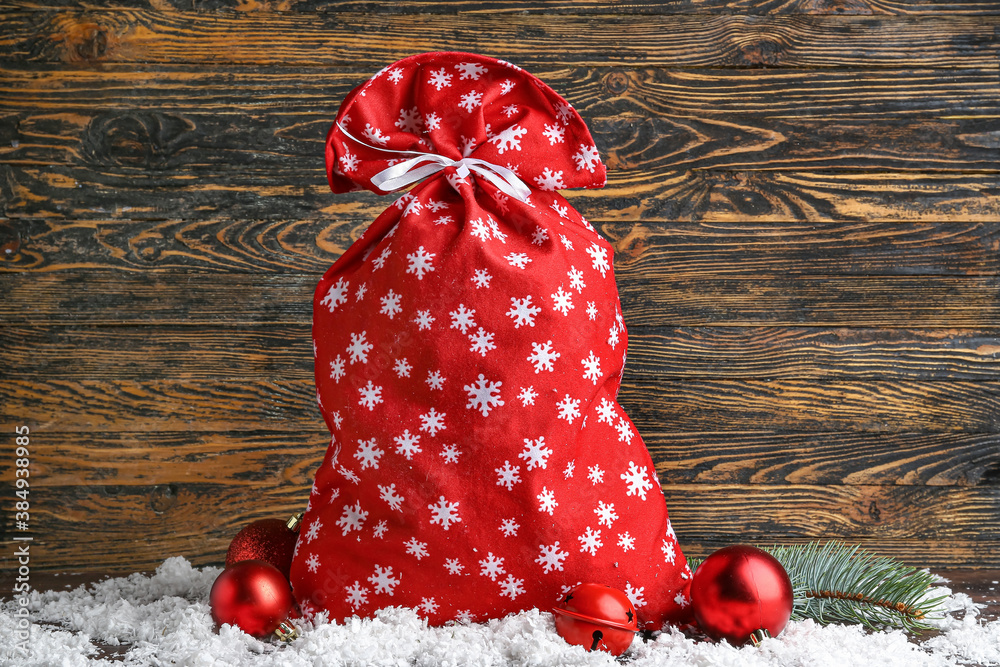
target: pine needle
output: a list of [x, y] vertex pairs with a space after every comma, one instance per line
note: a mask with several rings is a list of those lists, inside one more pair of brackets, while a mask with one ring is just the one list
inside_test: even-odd
[[788, 573], [793, 585], [793, 620], [811, 619], [823, 625], [831, 623], [861, 624], [869, 629], [898, 628], [913, 632], [931, 629], [927, 621], [937, 613], [946, 595], [933, 597], [931, 589], [935, 579], [934, 575], [887, 557], [881, 557], [860, 548], [839, 542], [829, 542], [824, 544], [810, 543], [802, 545], [761, 547], [779, 561]]

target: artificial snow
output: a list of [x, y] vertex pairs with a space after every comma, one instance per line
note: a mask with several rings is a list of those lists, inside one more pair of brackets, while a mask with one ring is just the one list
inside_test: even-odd
[[[350, 666], [483, 667], [503, 665], [550, 667], [566, 666], [627, 665], [638, 667], [750, 667], [876, 665], [883, 667], [939, 667], [969, 665], [1000, 665], [1000, 621], [984, 622], [978, 618], [979, 607], [966, 595], [938, 586], [934, 593], [947, 595], [941, 618], [931, 621], [940, 631], [928, 639], [913, 638], [900, 631], [868, 632], [859, 626], [820, 626], [812, 621], [792, 622], [778, 638], [766, 640], [758, 647], [741, 647], [694, 639], [670, 628], [647, 643], [638, 638], [622, 659], [566, 644], [557, 634], [550, 612], [532, 610], [482, 624], [456, 624], [431, 629], [413, 610], [398, 608], [383, 609], [372, 619], [330, 623], [321, 615], [309, 622], [295, 621], [302, 635], [290, 644], [256, 639], [229, 625], [214, 629], [207, 597], [220, 568], [195, 568], [181, 556], [167, 559], [151, 576], [137, 574], [80, 587], [72, 591], [31, 592], [31, 656], [16, 654], [16, 602], [6, 600], [0, 607], [0, 662], [5, 665], [43, 666], [180, 665], [196, 667], [317, 667]], [[120, 647], [121, 655], [104, 658], [94, 642]]]

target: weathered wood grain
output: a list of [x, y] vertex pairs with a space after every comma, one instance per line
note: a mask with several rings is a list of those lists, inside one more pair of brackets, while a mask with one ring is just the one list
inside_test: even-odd
[[[829, 326], [927, 328], [994, 328], [1000, 316], [1000, 277], [992, 276], [765, 276], [679, 277], [673, 279], [630, 277], [618, 285], [628, 326]], [[309, 323], [312, 317], [312, 294], [319, 276], [296, 274], [210, 274], [194, 272], [127, 273], [66, 271], [55, 273], [0, 273], [0, 292], [10, 297], [0, 302], [0, 321], [9, 324], [200, 324]], [[78, 287], [84, 275], [88, 288]]]
[[[590, 218], [590, 222], [615, 246], [615, 272], [621, 281], [636, 277], [672, 279], [679, 276], [768, 275], [1000, 275], [1000, 222], [883, 223], [836, 223], [811, 224], [735, 222], [699, 223], [605, 222]], [[177, 269], [232, 273], [323, 273], [364, 230], [371, 220], [332, 218], [328, 220], [76, 220], [24, 219], [0, 221], [0, 272], [48, 272], [74, 270], [172, 271]]]
[[[843, 432], [795, 433], [781, 432], [668, 432], [652, 427], [640, 433], [654, 460], [660, 482], [667, 486], [689, 484], [758, 485], [835, 485], [1000, 486], [1000, 433], [883, 433]], [[32, 433], [37, 443], [31, 457], [32, 489], [81, 485], [150, 486], [183, 483], [230, 485], [246, 489], [288, 484], [309, 486], [328, 446], [329, 434], [321, 424], [314, 429], [299, 428], [274, 431], [191, 432], [187, 431], [125, 432], [92, 431], [84, 433], [42, 430]]]
[[996, 486], [1000, 485], [1000, 433], [846, 433], [720, 432], [670, 433], [651, 426], [640, 432], [655, 463], [659, 480], [666, 486], [687, 484], [772, 485], [788, 484], [839, 485]]
[[[647, 430], [688, 431], [747, 431], [758, 430], [804, 432], [843, 431], [871, 432], [990, 433], [1000, 431], [1000, 381], [956, 381], [945, 383], [930, 381], [710, 380], [654, 381], [644, 378], [631, 379], [627, 372], [619, 400], [641, 433]], [[11, 422], [30, 424], [35, 430], [145, 432], [185, 430], [207, 432], [253, 429], [303, 428], [313, 432], [323, 424], [315, 400], [314, 383], [306, 379], [158, 380], [64, 380], [52, 377], [29, 380], [0, 380], [0, 399]]]
[[827, 15], [995, 15], [1000, 12], [993, 0], [967, 0], [963, 2], [946, 2], [935, 0], [736, 0], [681, 0], [666, 2], [659, 0], [633, 0], [624, 6], [616, 0], [491, 0], [484, 2], [441, 2], [437, 0], [410, 0], [388, 3], [371, 0], [5, 0], [0, 5], [1, 10], [11, 10], [120, 8], [207, 12], [231, 11], [240, 13], [261, 12], [363, 12], [397, 16], [399, 20], [412, 13], [460, 14], [478, 15], [499, 13], [592, 14], [683, 14], [687, 13], [748, 15], [752, 16], [798, 14]]
[[[806, 540], [846, 539], [864, 544], [878, 543], [882, 555], [915, 554], [914, 544], [937, 544], [938, 549], [928, 549], [923, 567], [946, 562], [969, 564], [974, 555], [978, 567], [997, 567], [1000, 555], [983, 549], [983, 544], [999, 539], [994, 518], [1000, 509], [1000, 488], [947, 488], [927, 486], [736, 486], [691, 484], [666, 486], [665, 492], [673, 523], [683, 547], [689, 541], [697, 545], [707, 538], [732, 542], [782, 543]], [[107, 568], [132, 571], [158, 565], [166, 556], [183, 555], [196, 564], [221, 563], [230, 540], [243, 525], [258, 518], [287, 516], [305, 507], [309, 487], [285, 484], [255, 489], [251, 502], [242, 488], [226, 485], [180, 483], [142, 487], [89, 485], [48, 488], [32, 504], [37, 523], [47, 528], [35, 538], [38, 569], [73, 568], [76, 563], [100, 563]], [[88, 526], [88, 540], [66, 540], [53, 537], [72, 534], [82, 525]]]
[[635, 64], [664, 67], [871, 67], [899, 65], [938, 67], [995, 67], [993, 28], [1000, 23], [992, 16], [965, 17], [941, 14], [932, 22], [910, 17], [879, 18], [843, 16], [711, 16], [605, 15], [598, 22], [589, 16], [508, 13], [471, 15], [419, 13], [401, 17], [376, 13], [283, 13], [203, 14], [141, 9], [8, 13], [3, 20], [6, 29], [0, 39], [0, 59], [17, 62], [134, 62], [280, 65], [367, 66], [376, 69], [414, 53], [436, 51], [472, 51], [513, 61], [522, 66]]
[[[663, 380], [719, 378], [914, 380], [1000, 380], [1000, 331], [937, 329], [924, 330], [793, 327], [634, 327], [629, 333], [627, 374], [634, 379]], [[311, 324], [222, 326], [214, 325], [171, 326], [142, 324], [124, 327], [92, 326], [0, 326], [0, 349], [4, 350], [5, 378], [23, 380], [44, 377], [83, 380], [215, 380], [237, 377], [312, 381], [313, 375]]]

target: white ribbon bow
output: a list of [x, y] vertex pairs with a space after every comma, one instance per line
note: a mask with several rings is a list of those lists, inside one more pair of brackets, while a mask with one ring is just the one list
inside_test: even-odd
[[351, 135], [344, 126], [338, 123], [339, 129], [354, 142], [373, 150], [414, 157], [389, 167], [374, 175], [370, 180], [373, 185], [383, 191], [392, 192], [418, 182], [451, 166], [456, 168], [457, 175], [464, 179], [474, 172], [491, 183], [502, 192], [525, 203], [532, 192], [530, 188], [510, 169], [479, 159], [467, 157], [456, 160], [437, 154], [414, 151], [401, 151], [373, 146], [359, 140]]

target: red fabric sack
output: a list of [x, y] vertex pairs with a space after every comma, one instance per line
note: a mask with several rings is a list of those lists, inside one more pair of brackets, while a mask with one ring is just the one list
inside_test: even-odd
[[503, 61], [465, 53], [428, 53], [404, 59], [386, 68], [348, 95], [327, 138], [327, 173], [334, 193], [364, 188], [381, 194], [417, 183], [384, 212], [323, 276], [314, 296], [314, 334], [317, 398], [333, 439], [316, 475], [290, 574], [294, 592], [306, 615], [326, 609], [333, 619], [364, 616], [386, 606], [412, 606], [433, 625], [456, 619], [480, 621], [535, 607], [548, 611], [579, 582], [598, 582], [626, 591], [646, 628], [687, 619], [689, 571], [673, 532], [652, 463], [638, 432], [616, 401], [628, 344], [612, 268], [613, 250], [556, 190], [604, 186], [605, 170], [588, 129], [573, 107], [538, 79]]

